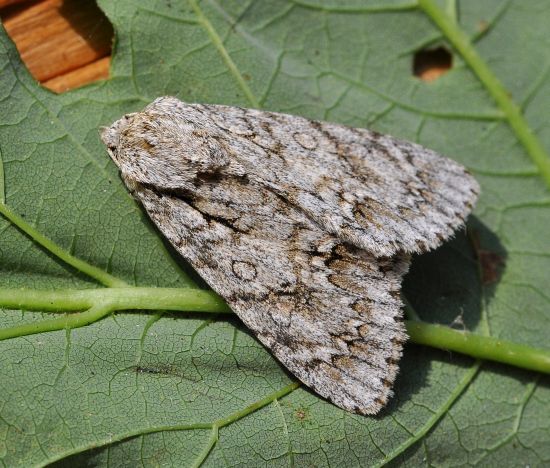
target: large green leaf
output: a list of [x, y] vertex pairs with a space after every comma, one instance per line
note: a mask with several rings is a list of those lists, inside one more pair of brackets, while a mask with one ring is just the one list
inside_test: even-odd
[[[500, 281], [484, 285], [471, 241], [463, 232], [438, 251], [415, 259], [404, 292], [424, 320], [450, 324], [536, 346], [547, 346], [550, 314], [550, 206], [549, 181], [521, 132], [533, 133], [550, 149], [548, 110], [550, 103], [550, 50], [547, 46], [550, 11], [545, 0], [439, 2], [441, 8], [473, 41], [478, 53], [524, 111], [526, 126], [512, 128], [503, 105], [492, 100], [495, 93], [455, 51], [453, 70], [431, 84], [411, 76], [413, 52], [425, 46], [447, 44], [447, 37], [413, 1], [313, 0], [247, 1], [103, 0], [99, 2], [118, 32], [110, 80], [59, 96], [44, 90], [29, 76], [9, 38], [0, 33], [0, 147], [6, 203], [37, 228], [76, 255], [134, 284], [185, 287], [192, 283], [122, 185], [98, 137], [98, 127], [143, 106], [158, 95], [173, 94], [185, 100], [259, 107], [370, 128], [422, 143], [466, 164], [480, 181], [483, 191], [470, 227], [484, 258], [506, 260]], [[222, 466], [228, 465], [367, 466], [388, 462], [410, 466], [475, 464], [518, 466], [550, 464], [550, 389], [547, 377], [411, 345], [406, 348], [394, 399], [379, 417], [364, 417], [345, 413], [302, 387], [279, 397], [293, 379], [235, 320], [134, 313], [119, 313], [86, 328], [16, 338], [0, 342], [0, 458], [5, 466], [43, 465], [56, 460], [67, 466], [160, 464]], [[5, 220], [0, 218], [0, 287], [89, 288], [98, 286], [43, 250]], [[0, 314], [0, 327], [42, 319], [41, 313], [6, 310]], [[247, 411], [249, 405], [262, 401], [270, 403], [254, 413]]]

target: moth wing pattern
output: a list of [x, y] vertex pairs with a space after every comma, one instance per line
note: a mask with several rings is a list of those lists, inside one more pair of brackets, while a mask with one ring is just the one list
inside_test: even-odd
[[[214, 144], [211, 152], [221, 151], [231, 156], [234, 166], [238, 165], [241, 170], [304, 212], [322, 228], [349, 242], [378, 256], [389, 256], [401, 251], [408, 253], [420, 253], [437, 247], [460, 227], [471, 210], [479, 191], [478, 184], [461, 165], [419, 145], [367, 130], [332, 123], [313, 121], [298, 116], [219, 105], [185, 104], [174, 98], [160, 98], [146, 108], [143, 113], [174, 128], [174, 117], [199, 132], [203, 131]], [[225, 174], [224, 168], [220, 168], [219, 175]]]
[[[401, 255], [381, 259], [325, 233], [296, 209], [284, 203], [274, 194], [264, 193], [252, 183], [242, 184], [237, 180], [206, 184], [192, 199], [184, 195], [139, 187], [136, 192], [150, 216], [170, 241], [217, 293], [224, 297], [243, 322], [277, 358], [283, 364], [304, 383], [342, 408], [362, 414], [375, 414], [387, 403], [398, 368], [398, 363], [406, 337], [401, 319], [400, 283], [409, 263], [408, 255]], [[247, 201], [235, 205], [230, 212], [220, 207], [230, 206], [235, 199]]]
[[397, 365], [406, 337], [401, 319], [400, 289], [402, 277], [409, 267], [409, 253], [435, 248], [463, 223], [477, 197], [478, 185], [462, 166], [417, 145], [372, 132], [281, 114], [216, 105], [186, 104], [172, 97], [159, 98], [139, 113], [127, 115], [102, 132], [102, 137], [128, 188], [140, 200], [159, 229], [217, 293], [221, 295], [264, 345], [303, 382], [342, 408], [362, 414], [375, 414], [387, 402], [398, 369]]

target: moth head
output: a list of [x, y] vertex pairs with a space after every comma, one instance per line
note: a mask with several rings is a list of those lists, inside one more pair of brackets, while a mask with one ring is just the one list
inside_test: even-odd
[[120, 161], [118, 157], [118, 151], [120, 138], [120, 134], [128, 124], [128, 121], [136, 114], [128, 114], [115, 122], [109, 127], [100, 127], [99, 131], [101, 139], [106, 146], [109, 155], [113, 161], [120, 168]]
[[106, 146], [110, 156], [119, 168], [123, 179], [130, 190], [135, 190], [137, 183], [167, 190], [192, 190], [194, 185], [202, 178], [227, 172], [235, 174], [240, 172], [231, 162], [231, 158], [223, 145], [194, 118], [184, 118], [181, 113], [174, 115], [170, 108], [164, 108], [158, 100], [142, 112], [127, 115], [109, 127], [101, 129], [101, 137]]

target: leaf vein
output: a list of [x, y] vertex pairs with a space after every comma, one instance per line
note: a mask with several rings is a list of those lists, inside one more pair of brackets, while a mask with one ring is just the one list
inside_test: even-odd
[[195, 0], [187, 0], [197, 15], [199, 24], [205, 29], [215, 47], [222, 58], [230, 73], [235, 79], [248, 100], [253, 107], [259, 108], [260, 104], [254, 95], [226, 49], [217, 32]]

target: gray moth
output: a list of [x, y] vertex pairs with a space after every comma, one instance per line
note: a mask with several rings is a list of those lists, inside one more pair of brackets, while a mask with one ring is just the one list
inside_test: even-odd
[[312, 120], [279, 113], [219, 105], [187, 104], [173, 97], [161, 97], [139, 112], [126, 115], [101, 132], [101, 137], [131, 194], [140, 201], [161, 232], [217, 293], [222, 296], [254, 335], [303, 383], [341, 408], [361, 414], [376, 414], [389, 400], [406, 336], [402, 322], [401, 281], [409, 266], [411, 253], [422, 253], [438, 246], [463, 224], [480, 191], [477, 182], [462, 166], [423, 147], [368, 130]]

